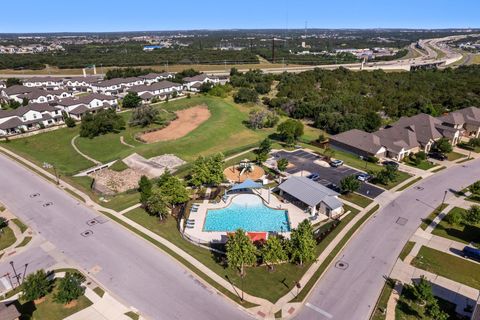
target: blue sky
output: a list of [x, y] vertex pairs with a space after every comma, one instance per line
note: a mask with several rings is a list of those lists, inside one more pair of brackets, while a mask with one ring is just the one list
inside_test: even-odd
[[21, 32], [108, 31], [166, 30], [252, 28], [303, 28], [306, 20], [310, 28], [441, 28], [480, 27], [480, 0], [405, 0], [401, 1], [381, 0], [360, 1], [356, 0], [232, 0], [150, 0], [111, 1], [107, 0], [82, 0], [78, 1], [62, 0], [19, 0], [1, 2], [0, 33]]

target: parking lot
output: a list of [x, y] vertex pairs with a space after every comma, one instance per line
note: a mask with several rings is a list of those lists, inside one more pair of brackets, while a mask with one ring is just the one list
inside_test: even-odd
[[[347, 176], [361, 173], [361, 171], [345, 166], [341, 166], [336, 168], [332, 167], [324, 167], [314, 162], [321, 159], [321, 157], [315, 154], [301, 150], [297, 150], [293, 152], [289, 152], [281, 151], [273, 153], [274, 158], [286, 158], [292, 166], [285, 171], [290, 174], [295, 174], [302, 171], [307, 171], [311, 173], [316, 173], [320, 175], [318, 182], [323, 185], [327, 185], [331, 183], [335, 184], [339, 187], [341, 179]], [[367, 197], [374, 198], [380, 195], [384, 190], [371, 184], [362, 182], [361, 186], [357, 192]]]

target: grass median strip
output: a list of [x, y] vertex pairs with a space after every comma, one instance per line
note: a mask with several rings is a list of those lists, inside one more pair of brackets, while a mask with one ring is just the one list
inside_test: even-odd
[[423, 219], [421, 224], [420, 226], [422, 230], [425, 230], [442, 211], [443, 210], [449, 205], [445, 203], [444, 203], [440, 205], [439, 205], [427, 218]]
[[21, 233], [24, 233], [28, 228], [28, 226], [26, 225], [18, 219], [16, 218], [12, 219], [11, 221], [20, 229]]
[[347, 193], [349, 194], [344, 194], [340, 195], [340, 198], [353, 203], [363, 208], [365, 208], [373, 202], [373, 200], [357, 193]]
[[[346, 234], [340, 241], [337, 245], [327, 257], [307, 283], [296, 297], [289, 302], [301, 302], [305, 299], [307, 295], [311, 290], [317, 281], [333, 260], [336, 256], [343, 248], [348, 241], [353, 235], [358, 228], [371, 216], [380, 208], [378, 204], [367, 212], [363, 217], [358, 220], [355, 224]], [[341, 230], [337, 227], [332, 233], [328, 235], [322, 243], [325, 242], [325, 247], [336, 237]], [[344, 227], [347, 225], [345, 223]]]
[[427, 247], [422, 246], [416, 258], [412, 261], [412, 265], [416, 267], [466, 285], [480, 290], [480, 264], [474, 263], [462, 258]]
[[250, 308], [256, 306], [255, 304], [246, 301], [242, 302], [240, 298], [229, 291], [209, 277], [189, 262], [173, 251], [158, 241], [145, 234], [122, 220], [115, 216], [105, 211], [100, 211], [102, 213], [123, 226], [156, 246], [174, 258], [205, 281], [229, 298], [239, 304], [246, 308]]
[[386, 319], [386, 314], [387, 304], [390, 297], [395, 286], [396, 280], [389, 278], [388, 278], [385, 283], [378, 300], [374, 311], [372, 315], [371, 320], [382, 320]]
[[445, 169], [447, 168], [445, 166], [441, 166], [441, 167], [435, 169], [430, 172], [436, 173]]
[[18, 248], [26, 246], [32, 239], [32, 237], [30, 236], [28, 236], [24, 238], [21, 243], [20, 243], [14, 248]]
[[418, 177], [416, 178], [402, 186], [398, 189], [396, 190], [398, 191], [402, 191], [406, 189], [416, 183], [422, 179], [422, 177]]
[[399, 257], [403, 262], [408, 255], [409, 255], [415, 244], [416, 243], [412, 241], [408, 241], [403, 248], [399, 256]]

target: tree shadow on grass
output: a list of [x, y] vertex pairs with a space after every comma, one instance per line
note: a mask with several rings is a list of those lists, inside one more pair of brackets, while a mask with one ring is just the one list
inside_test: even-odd
[[32, 316], [36, 309], [35, 305], [33, 301], [24, 302], [23, 304], [18, 300], [16, 300], [13, 304], [15, 305], [17, 309], [21, 314], [20, 320], [29, 320], [33, 317]]

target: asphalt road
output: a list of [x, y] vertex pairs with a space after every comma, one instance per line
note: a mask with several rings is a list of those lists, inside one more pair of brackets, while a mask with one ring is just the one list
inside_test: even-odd
[[[293, 174], [303, 171], [307, 171], [313, 173], [319, 173], [321, 180], [317, 181], [324, 185], [328, 185], [329, 183], [333, 183], [339, 186], [342, 179], [343, 178], [350, 175], [355, 175], [361, 173], [360, 171], [344, 166], [336, 168], [330, 167], [324, 167], [313, 162], [319, 158], [308, 152], [301, 150], [296, 150], [298, 151], [290, 152], [280, 151], [276, 153], [277, 157], [282, 158], [287, 158], [289, 162], [295, 166], [287, 170], [288, 173]], [[360, 187], [357, 192], [371, 198], [375, 198], [384, 192], [384, 190], [371, 184], [362, 182]]]
[[[115, 222], [106, 219], [90, 227], [87, 222], [99, 216], [95, 211], [78, 202], [64, 192], [4, 156], [0, 154], [0, 199], [10, 210], [86, 272], [90, 271], [92, 276], [123, 302], [136, 308], [147, 317], [153, 319], [248, 319], [249, 316], [224, 298], [207, 288], [197, 280], [178, 263], [149, 243], [126, 230]], [[39, 258], [35, 255], [25, 256], [17, 262], [21, 264], [32, 263], [31, 271], [35, 269], [33, 266]], [[81, 234], [88, 230], [92, 232], [87, 237]]]
[[[330, 267], [308, 299], [306, 304], [295, 319], [368, 319], [374, 307], [384, 283], [384, 278], [389, 275], [400, 252], [405, 244], [421, 223], [421, 219], [427, 217], [437, 206], [441, 204], [446, 190], [459, 190], [480, 179], [480, 159], [470, 161], [463, 165], [456, 166], [442, 171], [426, 179], [415, 187], [405, 191], [397, 198], [386, 205], [365, 224], [358, 234], [354, 236], [347, 246], [340, 254], [340, 259], [347, 268]], [[448, 191], [445, 202], [454, 195]]]

